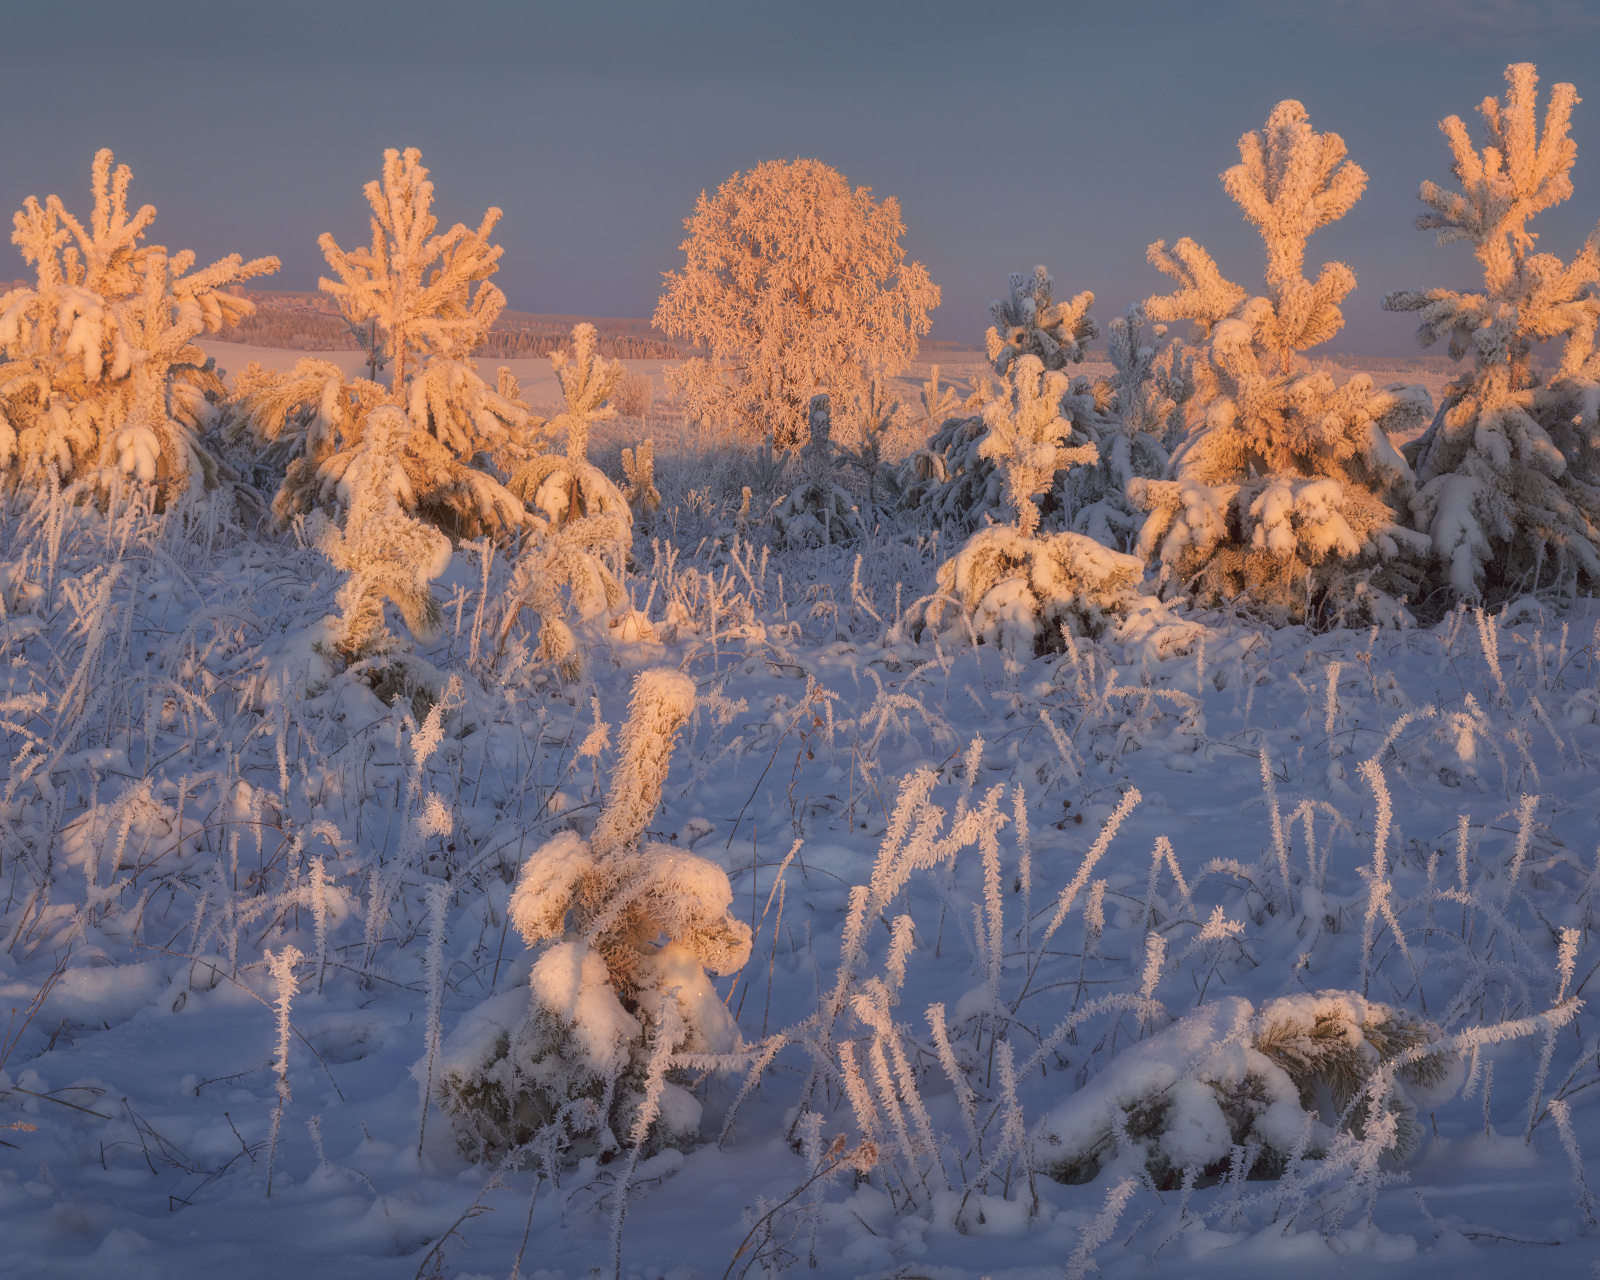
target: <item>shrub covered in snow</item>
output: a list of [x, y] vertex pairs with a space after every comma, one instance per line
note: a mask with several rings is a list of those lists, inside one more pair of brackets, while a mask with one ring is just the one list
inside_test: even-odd
[[1149, 260], [1179, 284], [1178, 292], [1146, 300], [1145, 311], [1155, 321], [1191, 320], [1205, 356], [1196, 364], [1191, 431], [1174, 449], [1165, 479], [1132, 478], [1128, 491], [1149, 514], [1140, 535], [1138, 553], [1157, 562], [1165, 592], [1188, 592], [1201, 602], [1242, 601], [1273, 619], [1332, 618], [1351, 608], [1383, 620], [1395, 610], [1391, 597], [1415, 590], [1415, 579], [1394, 566], [1416, 538], [1397, 527], [1394, 507], [1410, 495], [1411, 470], [1389, 441], [1388, 432], [1425, 418], [1430, 403], [1422, 388], [1376, 388], [1364, 374], [1337, 385], [1326, 371], [1306, 369], [1297, 354], [1331, 338], [1343, 325], [1340, 303], [1356, 285], [1353, 273], [1343, 263], [1326, 263], [1313, 282], [1303, 274], [1305, 244], [1312, 232], [1345, 214], [1365, 189], [1366, 172], [1349, 162], [1339, 135], [1315, 133], [1300, 102], [1278, 103], [1263, 129], [1240, 138], [1241, 162], [1222, 175], [1226, 190], [1261, 234], [1267, 251], [1266, 296], [1256, 296], [1224, 278], [1206, 250], [1189, 239], [1151, 245]]
[[192, 339], [252, 313], [253, 303], [225, 291], [228, 285], [277, 270], [276, 257], [245, 262], [235, 253], [195, 272], [191, 250], [170, 256], [162, 246], [140, 244], [157, 213], [149, 204], [130, 214], [126, 202], [132, 175], [126, 164], [113, 169], [110, 149], [95, 155], [92, 173], [93, 213], [86, 227], [52, 194], [42, 205], [32, 196], [15, 216], [13, 239], [37, 274], [36, 284], [12, 289], [0, 298], [0, 485], [43, 485], [48, 471], [63, 485], [82, 479], [104, 490], [120, 474], [157, 486], [164, 501], [192, 486], [211, 490], [234, 474], [203, 441], [226, 394], [216, 370]]
[[1391, 1072], [1377, 1073], [1404, 1051], [1431, 1045], [1439, 1031], [1406, 1014], [1348, 991], [1278, 997], [1254, 1011], [1247, 1000], [1231, 996], [1205, 1005], [1121, 1053], [1116, 1065], [1040, 1120], [1040, 1167], [1063, 1182], [1095, 1179], [1105, 1165], [1133, 1156], [1162, 1190], [1223, 1180], [1240, 1151], [1247, 1161], [1236, 1177], [1282, 1177], [1293, 1163], [1326, 1158], [1337, 1140], [1374, 1140], [1381, 1152], [1404, 1157], [1421, 1140], [1408, 1083], [1428, 1098], [1460, 1057], [1436, 1050], [1407, 1058]]
[[653, 669], [638, 676], [606, 805], [589, 841], [570, 831], [558, 834], [530, 855], [518, 876], [508, 912], [529, 947], [544, 947], [531, 968], [528, 993], [512, 992], [487, 1002], [447, 1044], [439, 1095], [468, 1151], [504, 1150], [561, 1121], [564, 1108], [588, 1103], [599, 1116], [602, 1149], [628, 1130], [650, 1087], [658, 1091], [648, 1102], [659, 1114], [655, 1145], [692, 1141], [702, 1109], [677, 1076], [649, 1084], [646, 1033], [671, 1035], [666, 1052], [720, 1056], [740, 1046], [738, 1031], [706, 974], [736, 973], [750, 955], [751, 927], [729, 914], [733, 895], [725, 872], [703, 857], [641, 838], [658, 805], [676, 735], [695, 705], [692, 679], [671, 669]]
[[[1442, 121], [1461, 192], [1424, 181], [1419, 196], [1433, 211], [1417, 218], [1418, 229], [1436, 230], [1438, 244], [1469, 242], [1484, 276], [1482, 294], [1440, 289], [1398, 291], [1385, 297], [1384, 309], [1419, 313], [1418, 342], [1426, 348], [1447, 335], [1452, 359], [1472, 353], [1475, 365], [1451, 383], [1432, 425], [1410, 450], [1420, 486], [1411, 503], [1416, 526], [1427, 534], [1439, 584], [1455, 597], [1500, 603], [1545, 588], [1568, 594], [1600, 585], [1600, 358], [1594, 343], [1600, 316], [1600, 231], [1593, 232], [1569, 265], [1550, 253], [1533, 253], [1535, 236], [1526, 225], [1538, 213], [1570, 198], [1576, 147], [1568, 134], [1577, 92], [1571, 84], [1555, 85], [1539, 131], [1535, 67], [1525, 62], [1508, 67], [1505, 103], [1489, 98], [1481, 104], [1487, 140], [1480, 154], [1458, 116]], [[1564, 338], [1558, 367], [1545, 378], [1530, 362], [1534, 343]]]

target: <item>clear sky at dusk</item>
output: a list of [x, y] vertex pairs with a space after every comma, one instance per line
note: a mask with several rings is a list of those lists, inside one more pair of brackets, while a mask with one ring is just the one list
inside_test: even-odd
[[[13, 7], [7, 22], [7, 135], [0, 204], [55, 191], [84, 214], [92, 151], [106, 145], [135, 170], [133, 200], [158, 206], [155, 240], [200, 253], [278, 254], [285, 267], [266, 287], [313, 288], [322, 265], [315, 237], [326, 229], [346, 244], [366, 238], [362, 183], [377, 176], [383, 147], [419, 146], [438, 186], [441, 219], [475, 222], [489, 203], [504, 208], [502, 284], [514, 308], [625, 317], [650, 314], [697, 193], [764, 159], [815, 156], [903, 205], [907, 247], [945, 291], [932, 336], [977, 339], [1008, 272], [1047, 263], [1062, 294], [1092, 288], [1102, 321], [1164, 283], [1143, 257], [1150, 240], [1192, 235], [1243, 285], [1259, 287], [1260, 247], [1216, 179], [1236, 158], [1235, 142], [1285, 96], [1303, 100], [1317, 129], [1339, 132], [1370, 179], [1366, 196], [1344, 220], [1313, 237], [1308, 260], [1345, 259], [1360, 277], [1336, 351], [1410, 352], [1412, 317], [1383, 315], [1380, 296], [1393, 287], [1471, 284], [1467, 248], [1439, 249], [1412, 227], [1419, 179], [1450, 179], [1438, 119], [1460, 113], [1477, 135], [1476, 103], [1501, 91], [1507, 61], [1537, 61], [1543, 87], [1562, 79], [1578, 85], [1576, 198], [1539, 220], [1540, 248], [1569, 258], [1600, 215], [1600, 2], [1240, 3], [1170, 4], [712, 3], [701, 0], [565, 3], [111, 3], [94, 3]], [[25, 273], [19, 257], [0, 278]]]

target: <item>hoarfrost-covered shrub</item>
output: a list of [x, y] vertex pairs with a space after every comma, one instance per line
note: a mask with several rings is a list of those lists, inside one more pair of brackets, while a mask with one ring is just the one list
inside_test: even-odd
[[0, 296], [0, 484], [39, 486], [50, 469], [62, 485], [85, 479], [103, 490], [120, 474], [157, 486], [161, 501], [193, 486], [212, 490], [234, 474], [202, 441], [226, 393], [212, 363], [192, 340], [251, 314], [253, 303], [225, 292], [228, 285], [277, 270], [279, 261], [269, 256], [246, 263], [236, 253], [195, 272], [189, 250], [169, 256], [165, 247], [141, 243], [157, 212], [147, 204], [130, 215], [126, 202], [132, 172], [104, 149], [96, 154], [92, 169], [93, 215], [86, 227], [52, 194], [42, 205], [32, 196], [14, 217], [13, 241], [36, 272], [36, 282]]
[[1397, 525], [1393, 503], [1404, 504], [1412, 484], [1411, 470], [1389, 441], [1389, 432], [1425, 421], [1430, 404], [1423, 388], [1396, 385], [1380, 390], [1363, 374], [1337, 385], [1326, 371], [1307, 369], [1297, 354], [1332, 337], [1344, 323], [1339, 303], [1355, 286], [1355, 275], [1342, 263], [1325, 264], [1314, 281], [1303, 275], [1305, 244], [1312, 232], [1344, 215], [1360, 197], [1367, 180], [1337, 135], [1315, 133], [1301, 104], [1288, 100], [1275, 107], [1264, 129], [1240, 139], [1241, 162], [1223, 174], [1224, 187], [1261, 234], [1267, 251], [1266, 296], [1255, 296], [1224, 278], [1204, 248], [1185, 238], [1169, 250], [1163, 241], [1150, 246], [1150, 261], [1180, 284], [1176, 293], [1147, 300], [1144, 312], [1158, 323], [1190, 319], [1205, 349], [1196, 366], [1190, 431], [1173, 451], [1165, 478], [1132, 477], [1127, 492], [1148, 515], [1139, 536], [1138, 554], [1157, 563], [1165, 593], [1189, 592], [1199, 602], [1243, 601], [1277, 621], [1300, 620], [1310, 611], [1329, 620], [1351, 609], [1383, 621], [1397, 613], [1391, 596], [1415, 589], [1416, 577], [1400, 562], [1420, 540]]
[[875, 523], [883, 510], [895, 505], [901, 496], [901, 469], [885, 461], [885, 447], [901, 410], [901, 403], [891, 398], [882, 379], [874, 378], [869, 385], [864, 402], [859, 405], [855, 415], [859, 431], [859, 442], [855, 447], [839, 449], [840, 461], [860, 472], [865, 479], [867, 488], [865, 518], [869, 525]]
[[621, 377], [610, 400], [618, 413], [626, 417], [642, 418], [648, 415], [652, 406], [653, 394], [650, 378], [642, 374], [632, 374]]
[[831, 414], [828, 394], [812, 396], [808, 410], [809, 439], [800, 456], [807, 473], [805, 480], [776, 504], [771, 513], [772, 528], [781, 544], [793, 548], [812, 548], [850, 543], [860, 533], [860, 516], [852, 496], [834, 480], [834, 456], [831, 438]]
[[504, 250], [487, 239], [502, 214], [492, 207], [474, 232], [460, 223], [439, 234], [432, 208], [433, 186], [415, 148], [385, 151], [382, 179], [364, 188], [372, 213], [372, 246], [346, 252], [326, 233], [318, 242], [337, 279], [318, 282], [353, 326], [376, 324], [392, 374], [391, 386], [345, 375], [333, 362], [306, 357], [285, 375], [254, 370], [237, 386], [224, 434], [238, 447], [256, 450], [255, 463], [281, 475], [272, 511], [283, 526], [297, 514], [350, 501], [344, 474], [360, 454], [370, 415], [381, 406], [399, 407], [409, 425], [392, 454], [408, 478], [402, 508], [455, 536], [514, 531], [531, 524], [524, 507], [480, 460], [510, 471], [533, 451], [544, 423], [531, 415], [513, 376], [502, 368], [493, 388], [482, 379], [470, 357], [505, 306], [505, 296], [489, 281]]
[[[508, 905], [511, 920], [530, 947], [543, 947], [531, 970], [528, 992], [515, 990], [492, 998], [466, 1018], [444, 1047], [439, 1101], [452, 1118], [464, 1152], [500, 1152], [529, 1139], [574, 1104], [592, 1107], [600, 1119], [602, 1151], [627, 1131], [646, 1091], [647, 1038], [677, 1026], [670, 1052], [717, 1056], [739, 1048], [738, 1030], [707, 975], [736, 973], [750, 956], [751, 929], [731, 915], [732, 892], [725, 872], [704, 858], [670, 846], [641, 842], [656, 809], [677, 733], [692, 711], [696, 692], [690, 677], [662, 667], [638, 675], [605, 807], [589, 841], [570, 831], [558, 833], [527, 858]], [[650, 1142], [655, 1148], [693, 1140], [702, 1107], [670, 1071], [656, 1100], [661, 1112]]]
[[650, 514], [660, 510], [661, 496], [655, 485], [653, 449], [653, 440], [647, 439], [638, 444], [637, 449], [623, 448], [621, 452], [621, 460], [627, 487], [624, 491], [624, 499], [632, 512]]
[[[1436, 574], [1453, 597], [1501, 603], [1545, 587], [1574, 594], [1581, 579], [1591, 591], [1600, 583], [1600, 358], [1594, 343], [1600, 316], [1600, 230], [1593, 232], [1567, 266], [1552, 254], [1533, 252], [1535, 236], [1525, 228], [1532, 216], [1570, 198], [1576, 147], [1569, 135], [1571, 110], [1578, 100], [1572, 84], [1555, 84], [1539, 135], [1535, 67], [1524, 62], [1506, 68], [1507, 98], [1482, 102], [1487, 142], [1480, 154], [1458, 116], [1440, 124], [1451, 147], [1460, 193], [1424, 181], [1419, 196], [1433, 210], [1417, 218], [1418, 229], [1435, 230], [1440, 246], [1464, 240], [1472, 246], [1485, 280], [1482, 294], [1438, 289], [1391, 292], [1384, 309], [1419, 313], [1418, 342], [1426, 348], [1447, 335], [1453, 360], [1472, 352], [1475, 366], [1449, 385], [1438, 414], [1411, 452], [1420, 487], [1411, 504], [1416, 526], [1427, 533]], [[1533, 344], [1563, 337], [1560, 363], [1546, 382], [1530, 363]]]
[[1415, 1120], [1418, 1098], [1436, 1104], [1460, 1085], [1459, 1053], [1409, 1053], [1403, 1065], [1380, 1072], [1399, 1055], [1437, 1041], [1438, 1030], [1406, 1013], [1342, 990], [1272, 999], [1256, 1012], [1245, 998], [1228, 997], [1212, 1002], [1123, 1051], [1095, 1079], [1045, 1116], [1038, 1124], [1040, 1166], [1060, 1182], [1090, 1182], [1111, 1159], [1131, 1152], [1161, 1189], [1177, 1188], [1189, 1170], [1201, 1184], [1222, 1180], [1239, 1151], [1251, 1162], [1237, 1176], [1278, 1178], [1296, 1161], [1326, 1158], [1339, 1142], [1373, 1143], [1384, 1154], [1403, 1158], [1417, 1148], [1421, 1135]]

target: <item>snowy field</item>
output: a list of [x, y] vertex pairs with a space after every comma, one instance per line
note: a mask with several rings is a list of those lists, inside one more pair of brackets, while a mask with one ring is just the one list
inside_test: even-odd
[[[1031, 660], [910, 640], [903, 620], [945, 553], [932, 541], [877, 537], [849, 550], [770, 553], [727, 532], [745, 457], [699, 453], [657, 424], [662, 511], [637, 520], [628, 626], [576, 625], [586, 667], [575, 683], [529, 664], [520, 623], [501, 652], [506, 563], [463, 545], [437, 583], [446, 635], [424, 654], [445, 692], [429, 705], [382, 702], [356, 671], [334, 673], [310, 645], [340, 579], [320, 553], [211, 513], [186, 525], [133, 508], [110, 518], [43, 498], [0, 515], [0, 705], [7, 763], [0, 837], [0, 988], [10, 1016], [0, 1047], [0, 1254], [7, 1277], [495, 1276], [676, 1278], [776, 1274], [919, 1277], [1383, 1275], [1587, 1275], [1600, 1258], [1589, 1188], [1600, 1184], [1592, 918], [1600, 879], [1600, 609], [1457, 611], [1432, 630], [1273, 631], [1226, 616], [1137, 611], [1104, 639]], [[747, 965], [715, 982], [739, 1035], [722, 1059], [674, 1066], [675, 1116], [701, 1115], [688, 1151], [596, 1147], [565, 1162], [537, 1144], [486, 1159], [428, 1091], [480, 1049], [487, 1025], [525, 1010], [533, 956], [507, 915], [518, 870], [553, 835], [594, 833], [638, 672], [684, 671], [696, 690], [648, 837], [721, 867], [755, 940]], [[1321, 1053], [1355, 1043], [1353, 1088], [1332, 1068], [1298, 1098], [1285, 1064]], [[547, 361], [527, 361], [524, 387], [534, 405], [558, 399]], [[290, 354], [209, 344], [228, 368]]]

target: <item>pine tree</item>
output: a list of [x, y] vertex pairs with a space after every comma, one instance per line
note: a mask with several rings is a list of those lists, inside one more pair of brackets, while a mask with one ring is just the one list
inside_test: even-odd
[[540, 659], [558, 664], [566, 678], [575, 679], [581, 669], [581, 655], [569, 622], [569, 610], [587, 621], [624, 600], [622, 584], [632, 540], [632, 515], [628, 500], [608, 476], [587, 459], [590, 424], [614, 418], [617, 412], [606, 402], [622, 378], [623, 364], [599, 357], [596, 330], [584, 322], [573, 329], [571, 353], [557, 350], [550, 358], [564, 392], [566, 409], [550, 425], [566, 432], [565, 453], [535, 456], [509, 480], [509, 490], [538, 513], [538, 529], [525, 545], [506, 593], [511, 604], [501, 628], [502, 647], [521, 609], [530, 609], [541, 618]]
[[863, 474], [867, 484], [865, 521], [869, 526], [877, 523], [883, 511], [895, 505], [901, 496], [901, 469], [884, 460], [889, 436], [901, 412], [901, 404], [891, 397], [884, 378], [873, 378], [869, 384], [865, 401], [857, 406], [854, 416], [859, 428], [859, 443], [853, 447], [841, 447], [838, 451], [839, 461]]
[[986, 331], [986, 349], [997, 373], [1004, 375], [1014, 359], [1027, 354], [1039, 358], [1048, 371], [1081, 362], [1087, 343], [1100, 335], [1098, 323], [1087, 311], [1094, 304], [1094, 294], [1085, 290], [1066, 303], [1053, 303], [1053, 279], [1044, 265], [1037, 265], [1031, 277], [1015, 272], [1009, 278], [1009, 297], [991, 302], [991, 313], [996, 323]]
[[331, 646], [347, 663], [395, 653], [401, 646], [384, 623], [384, 601], [394, 604], [414, 637], [425, 644], [436, 640], [443, 629], [443, 615], [429, 584], [447, 568], [451, 555], [450, 541], [435, 529], [408, 514], [410, 480], [398, 454], [412, 426], [398, 407], [384, 404], [368, 416], [363, 443], [342, 476], [346, 505], [342, 529], [319, 510], [313, 512], [305, 527], [312, 542], [346, 578], [336, 597], [339, 613], [327, 623]]
[[1067, 491], [1073, 528], [1117, 550], [1132, 552], [1146, 516], [1130, 493], [1135, 478], [1158, 479], [1166, 473], [1170, 449], [1184, 433], [1184, 408], [1194, 389], [1193, 371], [1194, 355], [1179, 339], [1163, 343], [1166, 325], [1148, 326], [1142, 307], [1135, 305], [1109, 325], [1108, 352], [1116, 373], [1111, 382], [1115, 395], [1106, 412], [1087, 404], [1078, 417], [1087, 422], [1100, 454], [1096, 465], [1071, 471]]
[[1342, 263], [1325, 264], [1314, 281], [1303, 275], [1305, 244], [1312, 232], [1342, 216], [1361, 197], [1367, 174], [1347, 159], [1342, 138], [1314, 132], [1302, 104], [1289, 100], [1274, 108], [1264, 130], [1240, 138], [1241, 162], [1222, 175], [1225, 188], [1262, 236], [1267, 251], [1266, 296], [1255, 296], [1224, 278], [1206, 251], [1189, 239], [1151, 245], [1149, 260], [1179, 284], [1177, 292], [1147, 300], [1144, 312], [1157, 323], [1191, 319], [1205, 355], [1196, 365], [1191, 428], [1172, 454], [1165, 480], [1133, 478], [1128, 492], [1150, 514], [1140, 534], [1139, 553], [1158, 560], [1165, 591], [1190, 590], [1201, 603], [1243, 599], [1275, 619], [1337, 616], [1354, 606], [1387, 618], [1395, 605], [1379, 584], [1401, 590], [1413, 583], [1395, 565], [1407, 538], [1396, 526], [1392, 503], [1404, 503], [1411, 485], [1411, 470], [1389, 442], [1388, 431], [1408, 424], [1427, 409], [1426, 392], [1397, 386], [1380, 391], [1363, 375], [1336, 386], [1327, 372], [1306, 369], [1298, 354], [1332, 337], [1344, 323], [1339, 304], [1355, 286], [1355, 275]]
[[775, 505], [770, 515], [773, 528], [782, 546], [811, 548], [852, 543], [860, 533], [861, 516], [850, 494], [834, 480], [835, 459], [831, 437], [830, 399], [826, 393], [813, 396], [808, 407], [808, 438], [800, 456], [806, 478]]
[[249, 300], [224, 292], [228, 285], [278, 269], [276, 257], [245, 262], [236, 254], [194, 271], [194, 253], [141, 243], [157, 212], [147, 204], [130, 215], [126, 201], [132, 172], [104, 149], [96, 154], [92, 170], [93, 212], [87, 227], [67, 211], [59, 197], [29, 198], [14, 218], [13, 240], [38, 275], [34, 286], [11, 290], [0, 299], [0, 482], [38, 484], [50, 468], [62, 483], [85, 479], [104, 490], [119, 473], [157, 486], [160, 502], [196, 484], [208, 491], [232, 475], [201, 439], [214, 420], [224, 390], [212, 364], [192, 339], [243, 318], [254, 309]]
[[[1005, 481], [983, 450], [988, 427], [982, 411], [994, 396], [986, 380], [976, 380], [962, 416], [946, 418], [910, 465], [925, 478], [911, 478], [906, 499], [941, 529], [968, 532], [990, 520], [1003, 519]], [[1006, 376], [1026, 355], [1038, 360], [1045, 371], [1055, 373], [1082, 361], [1088, 341], [1099, 335], [1098, 323], [1087, 313], [1095, 298], [1085, 291], [1066, 303], [1053, 303], [1053, 281], [1045, 267], [1037, 266], [1032, 275], [1011, 274], [1008, 297], [990, 303], [997, 324], [987, 331], [987, 347], [996, 372]], [[1059, 388], [1058, 400], [1075, 445], [1093, 443], [1106, 428], [1113, 389], [1108, 381], [1081, 377], [1068, 381], [1064, 375], [1051, 384]], [[1046, 523], [1060, 525], [1065, 512], [1064, 495], [1055, 483], [1046, 486], [1043, 514]]]
[[505, 305], [504, 295], [490, 282], [503, 250], [487, 240], [501, 214], [492, 207], [474, 232], [460, 223], [439, 234], [432, 206], [434, 187], [416, 149], [385, 151], [382, 179], [364, 188], [372, 212], [370, 247], [345, 252], [328, 233], [318, 241], [338, 280], [319, 280], [351, 326], [375, 325], [393, 378], [389, 388], [365, 379], [345, 379], [329, 361], [303, 359], [290, 374], [258, 378], [235, 399], [227, 430], [234, 441], [250, 440], [286, 465], [272, 508], [281, 524], [313, 507], [333, 508], [344, 471], [360, 453], [366, 420], [382, 404], [402, 407], [411, 426], [396, 454], [409, 479], [406, 509], [456, 537], [528, 527], [528, 511], [482, 462], [508, 472], [534, 452], [543, 423], [530, 413], [508, 371], [502, 369], [493, 388], [483, 381], [470, 357]]
[[1048, 491], [1061, 470], [1095, 462], [1099, 452], [1093, 443], [1066, 444], [1074, 430], [1060, 410], [1069, 385], [1063, 373], [1045, 369], [1039, 356], [1024, 355], [1009, 362], [1005, 394], [984, 406], [980, 452], [999, 482], [1002, 501], [1013, 517], [1010, 524], [992, 524], [972, 534], [959, 551], [936, 570], [940, 598], [926, 606], [922, 621], [940, 631], [946, 647], [958, 645], [970, 636], [1026, 654], [1059, 644], [1063, 625], [1077, 634], [1101, 634], [1114, 615], [1130, 606], [1142, 569], [1140, 562], [1074, 532], [1041, 533], [1036, 495]]
[[[1539, 131], [1535, 67], [1526, 63], [1508, 66], [1506, 101], [1483, 100], [1486, 143], [1479, 153], [1460, 118], [1451, 115], [1440, 126], [1451, 147], [1459, 193], [1424, 181], [1419, 196], [1433, 211], [1418, 216], [1417, 228], [1436, 231], [1438, 244], [1471, 243], [1483, 273], [1482, 294], [1438, 289], [1395, 292], [1384, 299], [1385, 310], [1419, 313], [1418, 342], [1426, 348], [1447, 335], [1452, 359], [1474, 356], [1474, 366], [1447, 387], [1444, 403], [1412, 453], [1420, 487], [1411, 504], [1416, 527], [1428, 533], [1436, 571], [1454, 597], [1495, 602], [1542, 588], [1568, 592], [1600, 585], [1600, 366], [1594, 338], [1600, 314], [1600, 227], [1567, 266], [1552, 254], [1533, 253], [1535, 234], [1526, 228], [1533, 216], [1571, 197], [1576, 146], [1569, 136], [1571, 110], [1579, 100], [1572, 84], [1555, 84]], [[1546, 383], [1531, 365], [1532, 346], [1553, 338], [1565, 339], [1559, 364]]]

